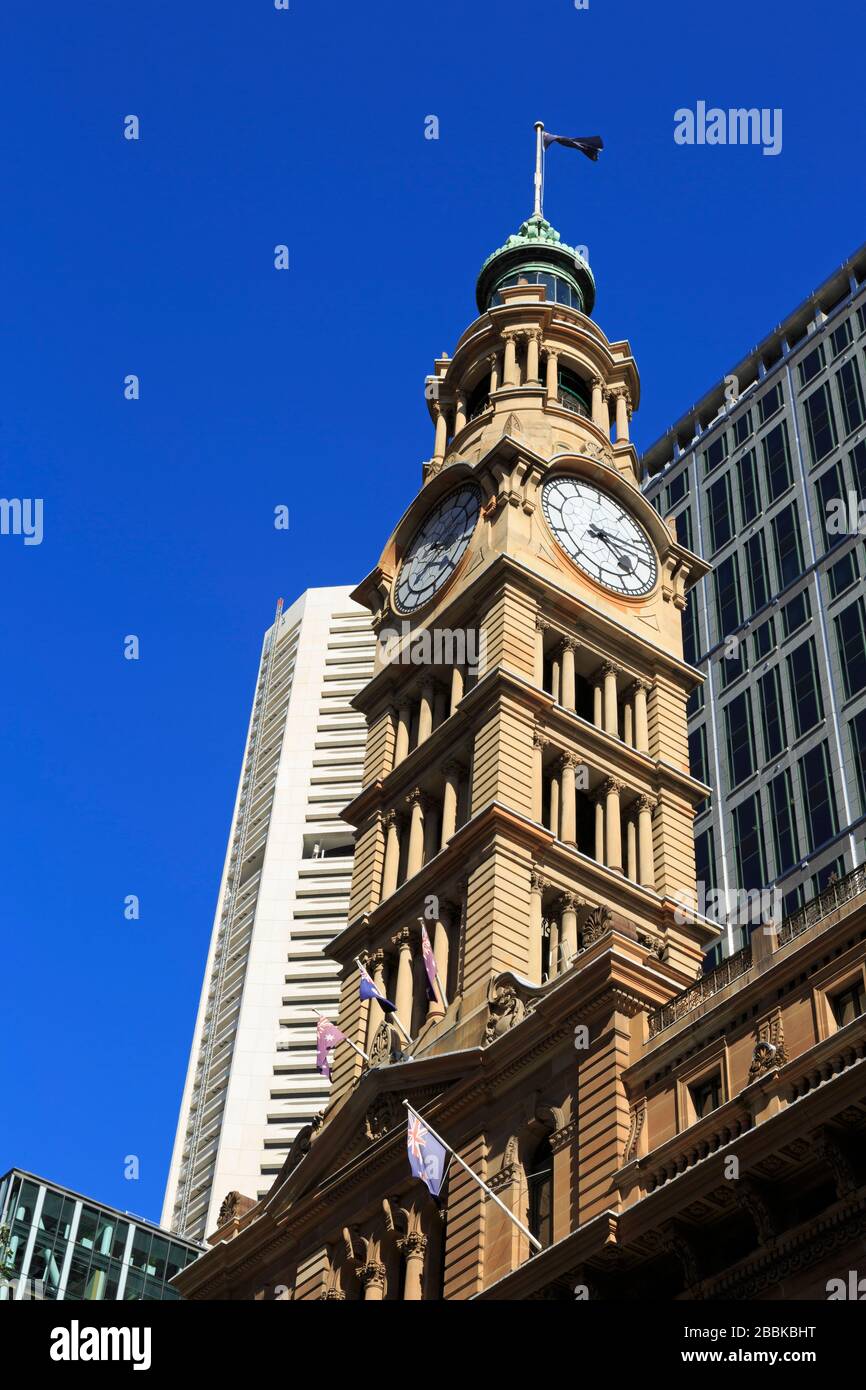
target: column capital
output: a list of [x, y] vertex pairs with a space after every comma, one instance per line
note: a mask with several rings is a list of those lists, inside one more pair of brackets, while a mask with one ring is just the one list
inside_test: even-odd
[[636, 799], [636, 804], [639, 811], [648, 811], [653, 812], [658, 804], [657, 799], [646, 794], [639, 794]]
[[485, 359], [488, 365], [492, 369], [498, 365], [499, 357], [499, 353], [495, 351], [487, 354]]
[[411, 1257], [424, 1256], [428, 1241], [426, 1234], [418, 1231], [411, 1231], [399, 1238], [398, 1244], [407, 1258]]
[[369, 973], [373, 973], [377, 969], [384, 967], [385, 957], [384, 949], [378, 948], [376, 949], [362, 952], [359, 957]]
[[642, 678], [636, 678], [630, 683], [629, 690], [634, 692], [643, 691], [648, 694], [652, 688], [652, 683]]
[[585, 906], [586, 900], [579, 894], [568, 890], [561, 893], [557, 901], [558, 908], [562, 911], [575, 911], [580, 907]]
[[539, 866], [533, 866], [531, 870], [531, 891], [541, 893], [551, 886], [551, 881], [544, 875]]
[[543, 631], [547, 631], [551, 630], [551, 623], [540, 614], [536, 614], [535, 625], [536, 630]]
[[624, 674], [623, 667], [612, 659], [608, 658], [602, 661], [599, 669], [603, 675], [614, 675], [619, 676]]
[[569, 636], [562, 638], [561, 647], [562, 651], [571, 651], [576, 652], [580, 647], [580, 642], [576, 638]]
[[605, 778], [600, 787], [600, 793], [606, 796], [612, 793], [621, 793], [625, 788], [625, 784], [620, 780], [612, 776]]
[[372, 1285], [380, 1285], [384, 1288], [386, 1274], [386, 1270], [384, 1264], [378, 1261], [370, 1261], [363, 1266], [359, 1271], [359, 1275], [365, 1287]]
[[446, 776], [451, 775], [459, 777], [463, 776], [466, 771], [465, 765], [455, 758], [449, 758], [442, 766], [442, 770]]
[[405, 796], [405, 802], [410, 808], [414, 808], [417, 804], [423, 812], [429, 803], [429, 799], [427, 795], [421, 788], [416, 786]]
[[550, 740], [543, 729], [539, 727], [535, 727], [533, 731], [533, 747], [543, 749], [550, 745]]
[[583, 763], [580, 756], [571, 752], [564, 752], [560, 757], [558, 761], [558, 765], [562, 771], [568, 768], [575, 768]]
[[517, 326], [506, 326], [500, 330], [500, 336], [506, 343], [510, 340], [516, 342], [524, 337], [526, 331], [523, 327]]
[[411, 949], [411, 929], [407, 926], [403, 926], [396, 931], [390, 938], [391, 944], [395, 950], [399, 951], [405, 948]]
[[386, 831], [397, 825], [398, 818], [396, 810], [392, 809], [382, 813], [382, 824]]

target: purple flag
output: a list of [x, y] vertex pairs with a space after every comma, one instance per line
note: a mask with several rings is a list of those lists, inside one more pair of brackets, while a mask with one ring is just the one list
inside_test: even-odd
[[422, 956], [426, 975], [426, 990], [428, 998], [432, 1003], [437, 1001], [436, 981], [438, 972], [434, 954], [425, 925], [422, 919], [421, 928]]
[[316, 1034], [317, 1046], [316, 1066], [318, 1071], [329, 1080], [331, 1079], [331, 1070], [328, 1058], [328, 1052], [340, 1042], [344, 1040], [346, 1036], [337, 1026], [324, 1017], [319, 1017]]
[[565, 137], [543, 131], [542, 139], [545, 150], [554, 143], [579, 150], [592, 160], [597, 162], [600, 152], [604, 147], [602, 138], [598, 136], [582, 137]]
[[434, 1198], [438, 1198], [444, 1180], [446, 1166], [445, 1159], [447, 1151], [443, 1144], [433, 1137], [420, 1118], [409, 1108], [408, 1115], [407, 1148], [410, 1166], [413, 1175], [423, 1181]]

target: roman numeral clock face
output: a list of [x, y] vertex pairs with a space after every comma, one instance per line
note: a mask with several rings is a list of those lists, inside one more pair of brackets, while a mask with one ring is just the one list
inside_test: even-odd
[[542, 491], [542, 507], [547, 523], [561, 548], [582, 571], [600, 585], [620, 595], [638, 597], [648, 594], [656, 583], [658, 569], [655, 549], [647, 534], [618, 500], [590, 483], [574, 477], [557, 477], [546, 482]]
[[473, 484], [467, 484], [448, 493], [430, 512], [412, 539], [400, 568], [392, 597], [395, 608], [402, 613], [411, 614], [425, 606], [450, 579], [469, 545], [480, 513], [481, 491]]

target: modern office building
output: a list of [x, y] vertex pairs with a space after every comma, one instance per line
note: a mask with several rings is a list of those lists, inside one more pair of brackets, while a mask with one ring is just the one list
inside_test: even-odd
[[169, 1281], [202, 1253], [200, 1246], [129, 1213], [98, 1203], [15, 1167], [0, 1180], [0, 1300], [34, 1301], [39, 1300], [170, 1300], [179, 1298]]
[[350, 588], [308, 589], [285, 613], [280, 609], [265, 638], [163, 1210], [163, 1220], [192, 1239], [203, 1239], [215, 1226], [224, 1199], [236, 1190], [254, 1196], [268, 1190], [299, 1129], [310, 1123], [326, 1102], [328, 1086], [315, 1069], [315, 1010], [334, 1010], [339, 996], [336, 965], [324, 958], [323, 948], [345, 923], [353, 858], [353, 833], [339, 814], [361, 786], [365, 721], [348, 703], [372, 673], [373, 639], [369, 614], [350, 599]]
[[715, 790], [695, 819], [698, 882], [705, 884], [709, 913], [727, 924], [717, 955], [738, 950], [746, 936], [738, 892], [778, 892], [785, 916], [817, 896], [829, 881], [863, 863], [866, 828], [866, 553], [866, 245], [852, 256], [643, 454], [644, 492], [664, 516], [673, 519], [679, 541], [712, 563], [713, 570], [694, 590], [684, 617], [685, 658], [704, 672], [707, 681], [689, 702], [689, 742], [692, 773]]

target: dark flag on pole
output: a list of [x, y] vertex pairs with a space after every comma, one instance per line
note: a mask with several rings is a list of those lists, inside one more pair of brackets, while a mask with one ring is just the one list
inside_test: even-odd
[[597, 161], [600, 153], [604, 146], [601, 136], [577, 137], [566, 137], [543, 131], [542, 138], [545, 151], [550, 145], [555, 143], [578, 150], [592, 161]]
[[430, 1132], [418, 1115], [409, 1108], [408, 1115], [407, 1146], [409, 1162], [413, 1175], [423, 1181], [434, 1198], [438, 1199], [444, 1179], [446, 1168], [445, 1158], [447, 1150]]
[[345, 1034], [325, 1017], [320, 1017], [317, 1026], [317, 1048], [316, 1067], [319, 1072], [329, 1080], [331, 1079], [331, 1069], [327, 1053], [340, 1042], [345, 1040]]
[[386, 998], [377, 988], [373, 980], [362, 965], [360, 969], [359, 995], [360, 1001], [375, 999], [385, 1012], [396, 1013], [396, 1005]]

